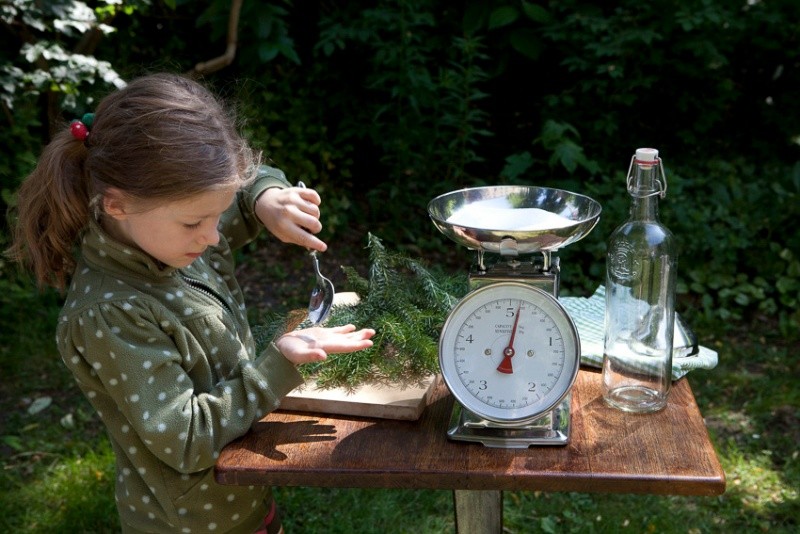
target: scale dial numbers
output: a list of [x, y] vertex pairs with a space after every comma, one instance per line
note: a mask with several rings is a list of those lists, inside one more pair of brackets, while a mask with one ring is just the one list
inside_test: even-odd
[[485, 404], [499, 408], [524, 407], [534, 403], [553, 388], [564, 369], [564, 341], [558, 328], [553, 319], [532, 303], [513, 298], [492, 301], [470, 314], [461, 326], [453, 347], [454, 364], [459, 378], [466, 389]]
[[444, 379], [456, 399], [468, 410], [490, 421], [514, 423], [534, 418], [548, 411], [564, 398], [574, 382], [579, 365], [580, 352], [578, 336], [574, 324], [556, 299], [545, 291], [521, 282], [501, 282], [485, 286], [467, 295], [454, 309], [444, 326], [439, 348], [440, 365]]

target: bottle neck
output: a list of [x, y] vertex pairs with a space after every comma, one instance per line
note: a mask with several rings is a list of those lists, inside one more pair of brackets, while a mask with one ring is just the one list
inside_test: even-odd
[[630, 216], [632, 220], [657, 220], [658, 216], [658, 201], [660, 189], [657, 179], [658, 165], [645, 165], [635, 164], [633, 176], [628, 189], [632, 199], [630, 210]]

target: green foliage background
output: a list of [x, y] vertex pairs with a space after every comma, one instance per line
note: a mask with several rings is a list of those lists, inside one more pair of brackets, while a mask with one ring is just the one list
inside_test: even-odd
[[[797, 334], [800, 261], [800, 236], [791, 230], [798, 219], [800, 187], [798, 70], [800, 5], [793, 1], [739, 2], [709, 0], [599, 3], [573, 0], [546, 2], [472, 0], [459, 5], [433, 0], [378, 1], [367, 5], [342, 1], [317, 4], [244, 1], [235, 63], [204, 80], [237, 107], [246, 136], [292, 178], [303, 179], [324, 194], [327, 240], [357, 224], [383, 238], [389, 247], [420, 255], [453, 248], [429, 223], [425, 205], [434, 196], [458, 188], [487, 184], [520, 183], [559, 187], [594, 196], [605, 208], [599, 227], [580, 244], [564, 250], [565, 292], [589, 292], [602, 278], [606, 237], [626, 217], [627, 203], [623, 182], [630, 156], [639, 145], [659, 148], [666, 165], [670, 190], [660, 213], [680, 241], [680, 304], [693, 320], [751, 319], [761, 314], [778, 315], [784, 335]], [[4, 2], [0, 86], [6, 133], [0, 140], [2, 208], [13, 204], [14, 191], [33, 163], [55, 120], [77, 117], [122, 80], [154, 70], [186, 71], [224, 50], [229, 1], [98, 1], [94, 2], [16, 0]], [[9, 285], [6, 266], [0, 284]]]

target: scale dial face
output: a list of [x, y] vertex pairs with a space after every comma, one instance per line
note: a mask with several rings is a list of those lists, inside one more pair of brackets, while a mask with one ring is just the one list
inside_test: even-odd
[[533, 419], [551, 410], [567, 395], [576, 378], [580, 362], [580, 343], [575, 325], [565, 310], [551, 294], [529, 284], [510, 281], [490, 284], [471, 292], [457, 304], [445, 322], [439, 344], [439, 360], [443, 378], [457, 401], [469, 411], [492, 422], [512, 425]]

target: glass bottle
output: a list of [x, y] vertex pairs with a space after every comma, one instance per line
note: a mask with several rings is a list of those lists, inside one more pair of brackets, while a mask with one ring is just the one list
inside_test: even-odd
[[667, 186], [662, 164], [656, 149], [640, 147], [632, 158], [627, 177], [627, 190], [631, 197], [630, 217], [611, 234], [608, 244], [606, 274], [605, 334], [602, 385], [603, 397], [606, 403], [623, 411], [641, 413], [657, 411], [665, 407], [671, 383], [674, 325], [677, 254], [675, 240], [672, 234], [658, 219], [658, 200], [666, 195]]

